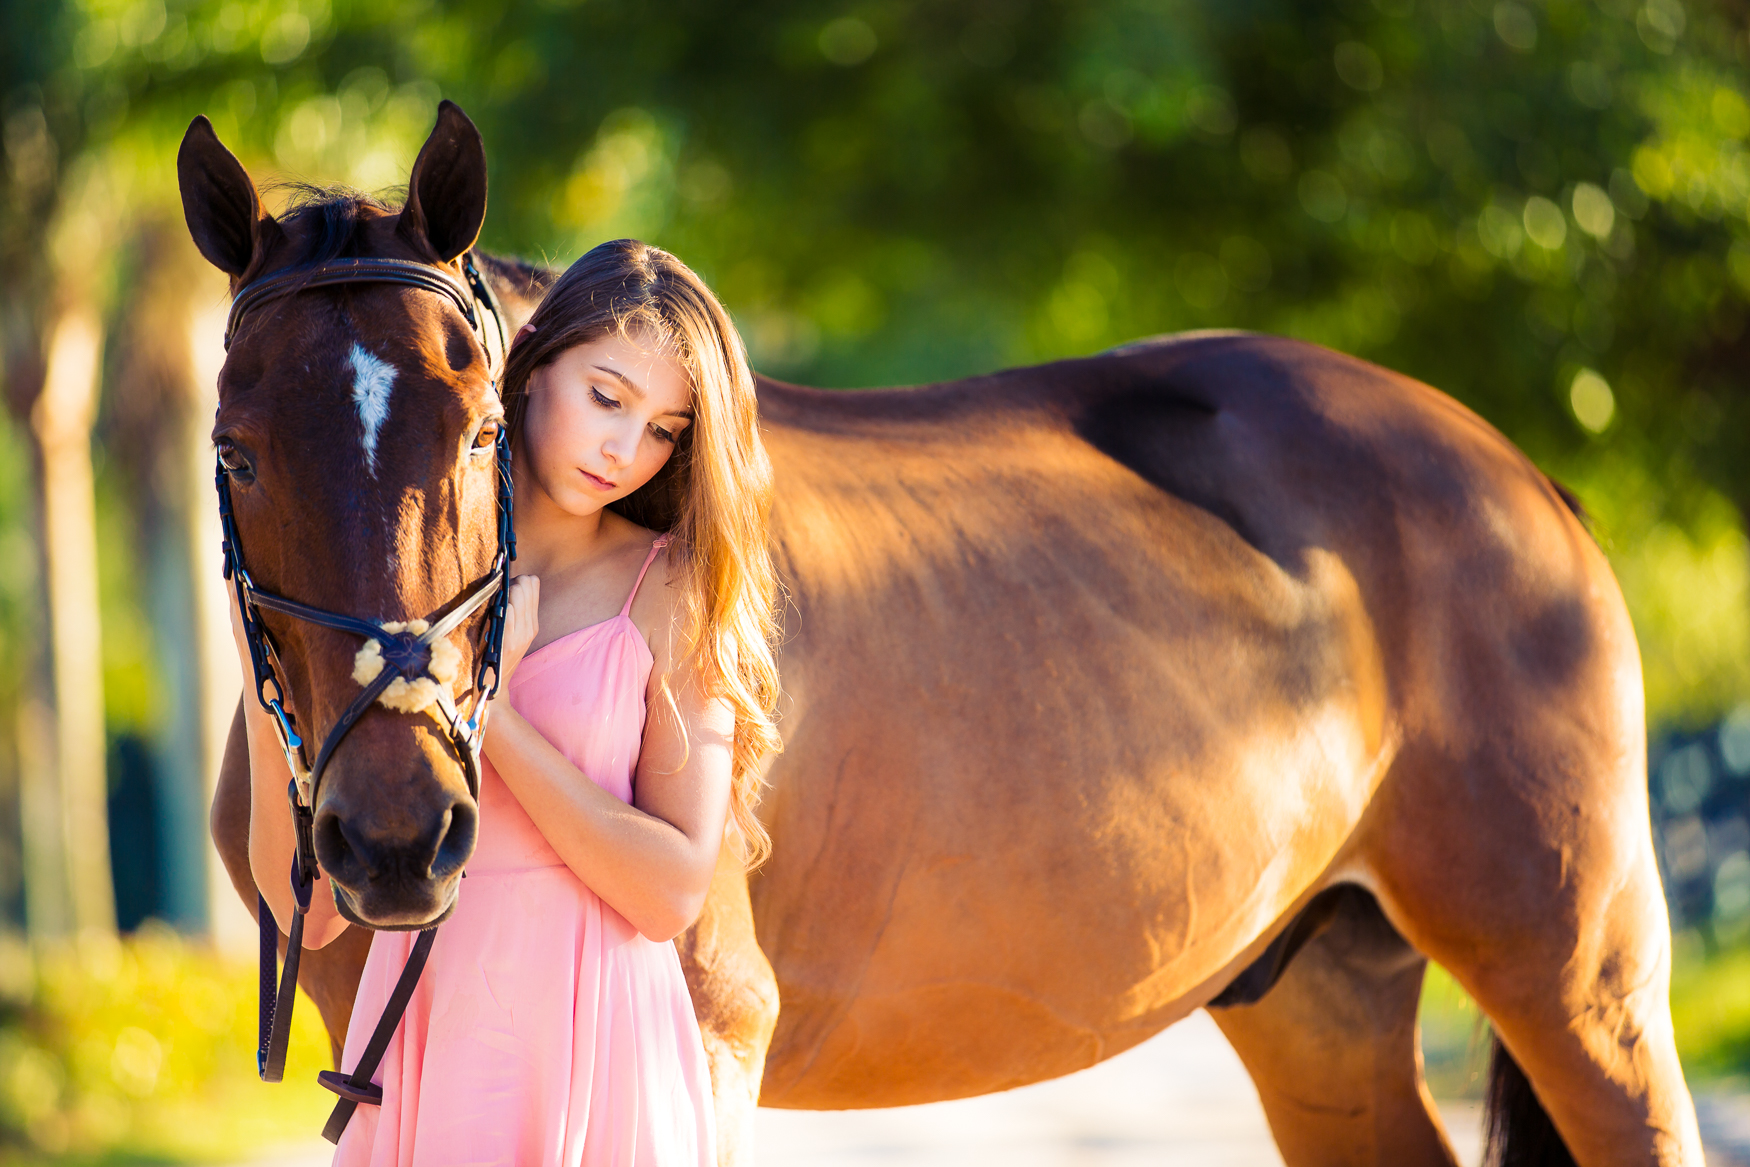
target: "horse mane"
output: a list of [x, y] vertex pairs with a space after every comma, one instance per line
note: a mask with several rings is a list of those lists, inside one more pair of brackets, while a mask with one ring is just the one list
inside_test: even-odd
[[477, 250], [475, 254], [480, 265], [489, 278], [494, 278], [503, 287], [508, 287], [528, 300], [531, 305], [539, 300], [558, 278], [559, 271], [551, 267], [528, 262], [515, 257], [502, 256]]
[[274, 183], [273, 190], [287, 192], [286, 206], [277, 217], [298, 250], [289, 259], [287, 266], [299, 266], [361, 256], [364, 225], [385, 215], [399, 212], [400, 206], [373, 195], [342, 185], [323, 185], [298, 181]]
[[1546, 475], [1545, 479], [1561, 501], [1580, 523], [1585, 530], [1596, 538], [1597, 533], [1594, 529], [1593, 518], [1587, 507], [1577, 494], [1563, 483]]
[[[286, 204], [277, 217], [296, 248], [285, 266], [300, 266], [363, 255], [363, 227], [369, 222], [401, 210], [400, 203], [339, 184], [326, 185], [290, 180], [274, 184], [271, 189], [286, 193]], [[556, 280], [559, 273], [551, 267], [476, 250], [477, 261], [496, 285], [526, 299], [532, 307]]]

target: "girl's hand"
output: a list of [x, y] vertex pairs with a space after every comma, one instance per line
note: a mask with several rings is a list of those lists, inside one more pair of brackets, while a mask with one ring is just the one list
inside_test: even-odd
[[502, 645], [498, 697], [502, 700], [508, 692], [508, 683], [516, 668], [528, 650], [538, 631], [539, 578], [532, 575], [522, 575], [511, 579]]

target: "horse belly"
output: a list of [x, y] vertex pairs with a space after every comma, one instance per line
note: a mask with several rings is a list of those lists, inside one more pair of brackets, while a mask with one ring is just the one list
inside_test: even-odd
[[[1356, 825], [1389, 755], [1366, 677], [1348, 670], [1313, 696], [1280, 676], [1279, 667], [1198, 640], [1233, 641], [1217, 620], [1169, 645], [1131, 633], [1099, 641], [1022, 669], [969, 659], [948, 664], [943, 690], [975, 685], [982, 699], [973, 704], [915, 699], [931, 687], [877, 677], [824, 700], [856, 717], [801, 719], [777, 779], [778, 852], [753, 891], [761, 938], [778, 978], [782, 1006], [766, 1072], [761, 1105], [827, 1109], [903, 1105], [994, 1092], [1078, 1070], [1140, 1042], [1207, 1001], [1249, 960], [1248, 947], [1321, 880]], [[874, 646], [858, 659], [877, 675], [897, 655]], [[815, 679], [797, 697], [809, 709], [823, 700]], [[1040, 640], [1015, 641], [1017, 653], [1039, 652]]]
[[965, 837], [909, 846], [902, 865], [868, 880], [834, 884], [834, 902], [820, 923], [829, 953], [795, 951], [787, 943], [772, 954], [783, 1008], [768, 1061], [763, 1105], [826, 1109], [903, 1105], [993, 1092], [1073, 1072], [1131, 1047], [1201, 1006], [1236, 974], [1249, 945], [1313, 886], [1339, 849], [1357, 813], [1342, 776], [1304, 757], [1297, 775], [1312, 779], [1291, 792], [1254, 782], [1228, 784], [1224, 797], [1161, 799], [1161, 786], [1092, 799], [1086, 813], [1028, 817], [1031, 829], [1001, 846]]

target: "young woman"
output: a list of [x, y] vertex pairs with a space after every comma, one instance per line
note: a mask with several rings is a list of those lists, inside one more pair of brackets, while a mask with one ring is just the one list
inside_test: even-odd
[[[770, 471], [758, 434], [754, 388], [741, 342], [723, 307], [693, 272], [661, 249], [625, 240], [600, 245], [576, 262], [551, 289], [511, 348], [501, 387], [513, 444], [517, 552], [502, 659], [506, 679], [487, 722], [478, 843], [453, 916], [440, 928], [427, 968], [379, 1072], [383, 1106], [358, 1108], [333, 1160], [339, 1165], [714, 1167], [713, 1108], [704, 1050], [672, 938], [697, 918], [725, 840], [750, 864], [762, 859], [768, 842], [755, 814], [761, 757], [779, 745], [771, 718], [778, 691], [772, 652], [774, 579], [765, 540]], [[363, 973], [342, 1066], [355, 1065], [417, 934], [377, 932]]]

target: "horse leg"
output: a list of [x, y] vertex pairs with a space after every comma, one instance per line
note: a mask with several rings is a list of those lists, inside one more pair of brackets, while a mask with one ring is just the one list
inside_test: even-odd
[[[250, 770], [241, 699], [230, 731], [217, 780], [209, 821], [213, 841], [230, 879], [252, 916], [257, 917], [259, 900], [248, 857], [250, 806]], [[305, 949], [300, 962], [298, 984], [317, 1006], [329, 1036], [333, 1064], [339, 1069], [352, 1006], [371, 941], [371, 932], [350, 925], [342, 934], [321, 949]], [[283, 959], [288, 938], [281, 932], [278, 948]]]
[[[1678, 1061], [1668, 1003], [1669, 946], [1665, 912], [1649, 848], [1642, 870], [1611, 873], [1621, 881], [1610, 896], [1576, 911], [1544, 901], [1543, 929], [1550, 942], [1443, 945], [1444, 936], [1429, 940], [1431, 954], [1449, 968], [1492, 1022], [1499, 1043], [1491, 1070], [1491, 1141], [1502, 1164], [1607, 1166], [1621, 1164], [1701, 1167], [1703, 1157], [1692, 1104]], [[1529, 886], [1518, 893], [1531, 900]]]
[[1254, 1080], [1275, 1140], [1288, 1167], [1333, 1167], [1359, 1164], [1452, 1167], [1457, 1163], [1423, 1081], [1416, 1016], [1426, 961], [1388, 923], [1372, 897], [1355, 887], [1342, 894], [1328, 926], [1295, 954], [1273, 987], [1255, 1004], [1209, 1009]]
[[[1496, 731], [1475, 756], [1444, 761], [1464, 767], [1459, 777], [1413, 784], [1420, 795], [1388, 811], [1394, 827], [1375, 834], [1374, 873], [1382, 905], [1412, 944], [1448, 969], [1488, 1016], [1509, 1057], [1497, 1055], [1492, 1073], [1491, 1139], [1501, 1163], [1700, 1166], [1703, 1160], [1693, 1107], [1678, 1061], [1668, 1003], [1671, 937], [1648, 825], [1639, 732], [1623, 731], [1620, 746], [1604, 734], [1577, 733], [1558, 724], [1521, 735]], [[1425, 773], [1438, 774], [1442, 761], [1424, 756]], [[1462, 798], [1440, 799], [1442, 790], [1458, 790]]]
[[751, 1167], [754, 1161], [753, 1127], [767, 1052], [777, 1021], [779, 1004], [776, 977], [755, 936], [747, 876], [731, 847], [724, 847], [701, 917], [676, 941], [699, 1022], [712, 1080], [720, 1167]]

